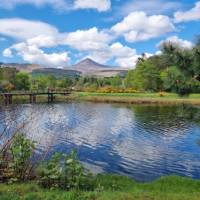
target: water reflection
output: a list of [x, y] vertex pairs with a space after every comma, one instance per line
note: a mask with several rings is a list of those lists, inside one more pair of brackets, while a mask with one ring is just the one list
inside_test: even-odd
[[[28, 134], [26, 135], [38, 143], [38, 153], [44, 151], [51, 146], [53, 151], [68, 152], [73, 148], [77, 148], [79, 156], [84, 164], [94, 172], [110, 172], [124, 174], [134, 178], [140, 181], [150, 181], [162, 175], [177, 174], [196, 178], [200, 178], [200, 148], [197, 141], [199, 140], [200, 136], [199, 120], [200, 114], [199, 108], [184, 106], [162, 106], [132, 105], [132, 106], [105, 104], [83, 103], [70, 103], [66, 104], [54, 104], [20, 105], [4, 108], [0, 108], [0, 132], [12, 121], [11, 127], [6, 135], [7, 139], [19, 123], [26, 121], [23, 131]], [[1, 142], [5, 139], [0, 137]]]

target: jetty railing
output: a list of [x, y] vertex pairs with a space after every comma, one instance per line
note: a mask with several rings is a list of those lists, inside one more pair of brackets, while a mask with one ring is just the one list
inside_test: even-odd
[[66, 95], [64, 96], [71, 94], [71, 90], [61, 90], [49, 89], [47, 90], [40, 90], [22, 91], [18, 91], [6, 92], [2, 92], [1, 91], [0, 96], [3, 96], [4, 102], [6, 105], [11, 104], [12, 104], [13, 100], [13, 96], [29, 96], [29, 102], [32, 103], [36, 103], [37, 97], [38, 96], [40, 95], [47, 96], [47, 99], [48, 103], [53, 102], [55, 98], [55, 95]]

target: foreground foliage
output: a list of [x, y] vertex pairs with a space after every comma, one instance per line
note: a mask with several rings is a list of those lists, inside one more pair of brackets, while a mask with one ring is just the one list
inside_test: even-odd
[[7, 144], [7, 147], [2, 150], [0, 156], [0, 180], [5, 181], [9, 181], [13, 182], [20, 181], [24, 181], [31, 178], [31, 173], [32, 165], [31, 160], [30, 160], [33, 154], [35, 147], [34, 143], [21, 134], [20, 134], [18, 135], [17, 135], [12, 138], [12, 142]]
[[68, 200], [153, 200], [199, 200], [200, 192], [200, 181], [193, 180], [174, 176], [161, 178], [151, 183], [147, 183], [143, 184], [133, 181], [128, 178], [124, 177], [108, 175], [98, 175], [95, 179], [95, 184], [99, 186], [96, 190], [90, 191], [86, 191], [72, 190], [68, 191], [55, 189], [53, 190], [44, 189], [33, 182], [22, 184], [16, 184], [10, 185], [4, 184], [0, 184], [0, 199], [3, 200]]
[[87, 174], [79, 160], [78, 160], [76, 151], [73, 150], [69, 155], [55, 153], [49, 161], [41, 164], [40, 165], [37, 169], [37, 178], [39, 182], [43, 187], [50, 188], [61, 188], [67, 190], [71, 189], [71, 188], [80, 190], [81, 189], [85, 190], [90, 189], [92, 189], [93, 185], [92, 184], [93, 179], [92, 175], [88, 174]]
[[49, 160], [41, 162], [35, 162], [33, 157], [35, 148], [35, 144], [30, 140], [26, 138], [23, 134], [17, 134], [12, 138], [11, 142], [6, 145], [7, 147], [1, 150], [0, 159], [0, 181], [8, 183], [18, 182], [22, 182], [30, 180], [34, 180], [38, 182], [42, 186], [45, 188], [58, 188], [68, 190], [72, 189], [79, 190], [94, 190], [94, 178], [92, 174], [88, 173], [78, 159], [76, 151], [74, 149], [69, 155], [65, 154], [55, 153]]
[[0, 177], [2, 182], [0, 185], [0, 199], [3, 200], [113, 200], [152, 200], [150, 199], [159, 200], [199, 200], [200, 192], [200, 181], [196, 181], [191, 179], [174, 176], [161, 178], [151, 183], [139, 183], [130, 179], [127, 177], [112, 175], [99, 175], [93, 176], [86, 171], [78, 159], [76, 151], [72, 151], [69, 155], [56, 153], [48, 160], [41, 163], [37, 166], [31, 164], [32, 157], [34, 154], [35, 144], [24, 136], [23, 134], [16, 134], [13, 139], [1, 153], [0, 162]]

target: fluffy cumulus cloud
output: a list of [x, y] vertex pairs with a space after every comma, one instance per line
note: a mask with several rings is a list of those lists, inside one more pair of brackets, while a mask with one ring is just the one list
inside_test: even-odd
[[182, 48], [187, 49], [191, 49], [193, 47], [193, 43], [187, 40], [184, 40], [177, 37], [179, 36], [170, 36], [172, 37], [168, 37], [166, 40], [162, 40], [158, 45], [158, 46], [162, 46], [163, 43], [170, 43], [175, 44]]
[[8, 9], [12, 9], [19, 5], [27, 4], [32, 5], [37, 7], [50, 6], [54, 9], [58, 10], [59, 11], [67, 11], [77, 9], [95, 9], [99, 11], [100, 12], [109, 10], [111, 6], [111, 1], [109, 0], [0, 0], [0, 8]]
[[92, 28], [87, 30], [77, 30], [77, 31], [66, 34], [65, 38], [63, 42], [78, 50], [83, 51], [96, 50], [101, 49], [105, 49], [108, 43], [111, 41], [112, 37], [107, 33], [103, 31], [97, 31], [99, 30], [95, 27]]
[[104, 31], [100, 31], [95, 27], [92, 28], [87, 30], [80, 30], [67, 34], [64, 43], [75, 49], [86, 53], [88, 58], [89, 57], [100, 63], [105, 63], [110, 60], [114, 59], [116, 64], [122, 67], [134, 67], [138, 57], [138, 55], [136, 54], [136, 50], [129, 47], [125, 46], [118, 42], [111, 44], [110, 44], [114, 38], [108, 32]]
[[95, 27], [94, 27], [87, 30], [77, 30], [77, 31], [66, 34], [63, 41], [64, 44], [69, 46], [74, 49], [79, 51], [98, 62], [102, 63], [106, 63], [111, 57], [110, 52], [109, 45], [113, 38], [107, 31], [100, 31]]
[[100, 63], [105, 63], [110, 60], [113, 59], [116, 65], [121, 67], [128, 68], [133, 68], [136, 64], [138, 57], [136, 50], [131, 48], [127, 46], [125, 46], [118, 42], [116, 42], [104, 49], [100, 49], [99, 51], [91, 51], [87, 57], [89, 57]]
[[30, 45], [24, 42], [22, 42], [14, 45], [4, 50], [3, 55], [6, 57], [12, 57], [15, 52], [20, 56], [22, 57], [24, 61], [26, 61], [30, 63], [35, 63], [40, 64], [46, 66], [57, 67], [61, 67], [66, 66], [69, 60], [68, 54], [67, 52], [59, 53], [52, 53], [48, 54], [34, 45]]
[[58, 30], [54, 27], [46, 23], [38, 21], [33, 21], [17, 18], [3, 18], [5, 19], [0, 19], [0, 34], [18, 39], [22, 40], [27, 39], [28, 39], [39, 36], [40, 35], [46, 35], [54, 37], [57, 35], [58, 35]]
[[155, 15], [149, 16], [144, 12], [132, 12], [120, 22], [113, 26], [112, 29], [117, 35], [122, 35], [125, 37], [126, 41], [131, 42], [144, 41], [149, 39], [158, 37], [167, 33], [175, 30], [175, 28], [173, 24], [168, 16], [160, 15]]
[[175, 10], [176, 10], [181, 7], [181, 3], [177, 1], [156, 0], [140, 1], [142, 0], [129, 0], [131, 1], [127, 1], [124, 5], [119, 8], [119, 14], [125, 16], [134, 11], [143, 11], [148, 14], [157, 14], [173, 12]]
[[109, 10], [111, 7], [111, 1], [109, 0], [75, 0], [74, 4], [74, 8], [77, 9], [95, 9], [99, 11], [100, 12]]
[[3, 51], [3, 56], [9, 58], [13, 56], [14, 52], [17, 52], [17, 55], [21, 57], [26, 62], [42, 64], [42, 65], [55, 67], [62, 66], [66, 66], [69, 60], [68, 53], [64, 52], [58, 53], [50, 53], [50, 54], [43, 52], [45, 51], [40, 48], [45, 47], [54, 47], [60, 44], [62, 39], [65, 36], [61, 33], [54, 27], [46, 23], [38, 21], [32, 21], [21, 19], [16, 18], [12, 19], [0, 19], [0, 34], [9, 37], [16, 39], [18, 41], [23, 41], [19, 43], [14, 45], [8, 48]]
[[123, 46], [121, 43], [117, 42], [113, 44], [112, 44], [110, 48], [111, 48], [111, 51], [112, 55], [115, 59], [116, 64], [117, 64], [122, 67], [131, 67], [135, 66], [139, 56], [137, 55], [136, 50], [126, 46]]
[[[132, 33], [134, 27], [124, 20], [125, 23], [122, 22], [113, 27], [112, 30], [100, 30], [96, 27], [84, 30], [79, 30], [72, 32], [59, 32], [54, 26], [38, 21], [32, 21], [21, 19], [0, 19], [0, 34], [4, 36], [16, 39], [17, 43], [8, 48], [3, 51], [3, 56], [9, 58], [16, 55], [20, 56], [26, 62], [42, 64], [43, 66], [59, 67], [68, 65], [70, 59], [68, 50], [60, 53], [46, 53], [46, 48], [51, 48], [51, 52], [61, 45], [65, 47], [66, 49], [75, 50], [85, 56], [92, 58], [96, 61], [102, 63], [106, 63], [107, 61], [114, 60], [116, 65], [123, 67], [133, 67], [137, 61], [138, 57], [136, 50], [117, 42], [118, 35]], [[156, 24], [159, 28], [164, 27], [158, 24], [157, 23], [148, 27], [154, 31], [156, 28]], [[147, 34], [145, 29], [143, 34], [141, 29], [138, 34], [141, 40], [141, 35]], [[134, 26], [138, 29], [139, 25], [138, 21]], [[141, 13], [143, 17], [145, 13]], [[116, 34], [112, 34], [114, 30]], [[31, 27], [30, 29], [26, 27]]]
[[194, 8], [193, 6], [193, 8], [189, 10], [184, 12], [185, 11], [179, 11], [174, 14], [174, 18], [175, 22], [179, 23], [180, 22], [186, 22], [196, 20], [200, 20], [200, 0], [198, 3], [197, 1]]
[[63, 38], [59, 35], [61, 34], [58, 34], [54, 36], [44, 35], [39, 35], [35, 37], [28, 39], [27, 42], [29, 45], [34, 45], [38, 47], [54, 47], [60, 44], [61, 42], [61, 38]]
[[11, 58], [13, 56], [12, 53], [11, 49], [9, 48], [5, 49], [3, 52], [3, 56], [9, 58]]
[[33, 5], [37, 7], [41, 7], [46, 5], [51, 6], [56, 9], [67, 9], [68, 5], [66, 1], [64, 0], [0, 0], [0, 8], [11, 9], [15, 8], [18, 5], [24, 4], [28, 4]]

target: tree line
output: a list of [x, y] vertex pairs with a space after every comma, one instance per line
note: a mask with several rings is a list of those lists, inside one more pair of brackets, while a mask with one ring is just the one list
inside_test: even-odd
[[181, 95], [192, 93], [200, 93], [200, 37], [196, 42], [192, 49], [187, 49], [180, 46], [180, 45], [169, 42], [164, 43], [161, 47], [161, 54], [153, 56], [147, 59], [143, 55], [143, 57], [139, 59], [135, 70], [129, 71], [125, 79], [126, 83], [129, 87], [133, 87], [140, 90], [149, 91], [160, 91], [175, 92]]
[[58, 78], [53, 75], [42, 75], [34, 77], [29, 74], [23, 72], [19, 72], [15, 69], [11, 68], [0, 68], [0, 91], [23, 90], [44, 90], [48, 88], [59, 88], [72, 89], [83, 91], [89, 91], [93, 92], [97, 91], [104, 92], [133, 92], [137, 91], [142, 92], [160, 92], [158, 91], [174, 92], [182, 95], [186, 95], [190, 93], [200, 93], [200, 38], [198, 38], [194, 46], [190, 49], [181, 47], [180, 45], [170, 42], [163, 43], [161, 47], [161, 54], [152, 56], [147, 59], [144, 53], [138, 60], [135, 69], [129, 70], [125, 77], [121, 77], [118, 75], [114, 77], [106, 78], [91, 77], [67, 78], [69, 77]]

